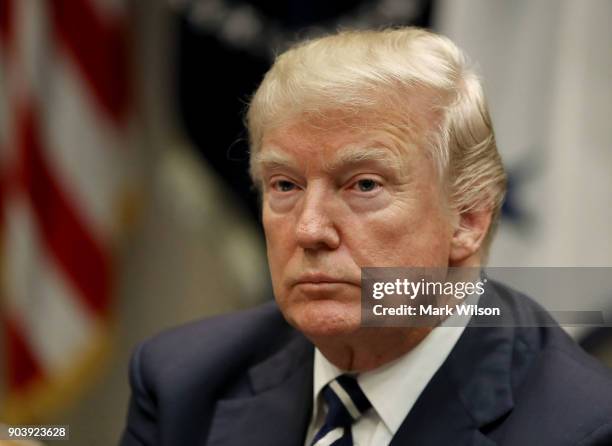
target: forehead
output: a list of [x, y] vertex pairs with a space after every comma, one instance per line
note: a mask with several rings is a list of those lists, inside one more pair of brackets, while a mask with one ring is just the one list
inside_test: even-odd
[[295, 119], [264, 133], [260, 151], [253, 159], [254, 164], [278, 164], [293, 160], [303, 164], [318, 161], [326, 165], [391, 158], [397, 163], [403, 163], [420, 153], [419, 145], [414, 136], [414, 129], [407, 123], [395, 121], [391, 119], [366, 119], [362, 117], [335, 115], [305, 119]]

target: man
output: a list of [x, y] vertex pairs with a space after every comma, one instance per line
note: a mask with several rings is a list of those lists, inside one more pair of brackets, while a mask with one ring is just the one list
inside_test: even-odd
[[466, 327], [365, 327], [361, 325], [361, 267], [477, 267], [483, 265], [504, 194], [505, 176], [497, 150], [481, 86], [459, 50], [449, 40], [418, 28], [346, 32], [298, 44], [277, 59], [252, 99], [248, 113], [252, 178], [261, 192], [263, 223], [276, 302], [247, 312], [215, 318], [172, 330], [138, 346], [131, 365], [132, 399], [122, 445], [347, 445], [435, 445], [612, 444], [612, 381], [609, 372], [579, 349], [533, 302], [498, 284], [488, 283], [480, 305], [500, 308], [513, 318], [513, 327], [478, 327], [475, 319]]

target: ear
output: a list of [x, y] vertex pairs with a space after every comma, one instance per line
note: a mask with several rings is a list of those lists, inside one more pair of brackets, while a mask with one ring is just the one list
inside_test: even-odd
[[451, 241], [450, 260], [450, 264], [456, 266], [462, 266], [471, 262], [469, 261], [479, 253], [481, 246], [491, 223], [492, 212], [488, 209], [482, 210], [471, 210], [460, 213], [458, 225], [454, 231]]

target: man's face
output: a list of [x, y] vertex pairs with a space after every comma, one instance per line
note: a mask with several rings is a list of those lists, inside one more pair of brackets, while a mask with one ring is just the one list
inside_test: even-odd
[[291, 324], [310, 337], [348, 334], [358, 329], [360, 321], [360, 267], [387, 267], [448, 266], [452, 227], [446, 205], [432, 162], [426, 155], [424, 149], [405, 142], [405, 137], [392, 131], [360, 130], [355, 127], [328, 128], [298, 121], [265, 134], [259, 159], [263, 191], [263, 222], [267, 243], [267, 250], [274, 292], [278, 304], [285, 317]]

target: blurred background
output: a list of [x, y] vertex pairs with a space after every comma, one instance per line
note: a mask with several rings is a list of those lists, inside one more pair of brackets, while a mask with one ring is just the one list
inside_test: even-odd
[[[246, 103], [276, 54], [295, 40], [339, 29], [408, 25], [426, 26], [447, 35], [466, 50], [484, 78], [500, 150], [509, 172], [509, 193], [489, 264], [499, 266], [612, 266], [612, 125], [612, 3], [608, 0], [337, 0], [154, 0], [0, 0], [0, 313], [2, 328], [0, 358], [0, 423], [69, 423], [72, 445], [116, 445], [123, 425], [129, 396], [127, 373], [130, 352], [136, 343], [161, 330], [186, 321], [251, 306], [272, 297], [255, 197], [247, 176], [248, 150], [242, 119]], [[609, 329], [572, 329], [571, 333], [595, 355], [612, 365]], [[606, 293], [612, 307], [612, 291], [594, 285], [580, 299]]]

